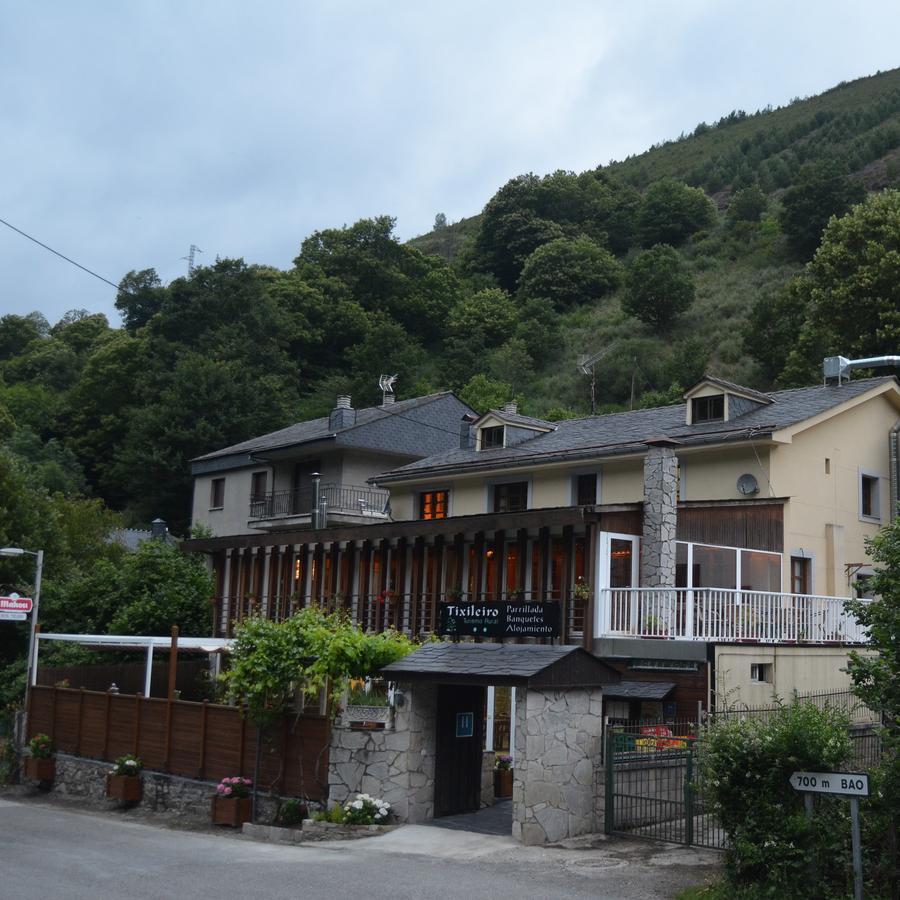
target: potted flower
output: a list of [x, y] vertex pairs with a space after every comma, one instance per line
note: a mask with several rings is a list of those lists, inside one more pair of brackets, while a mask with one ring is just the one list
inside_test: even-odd
[[32, 737], [28, 744], [30, 755], [24, 761], [25, 778], [41, 781], [52, 781], [55, 775], [55, 761], [51, 739], [45, 733], [38, 733]]
[[498, 755], [495, 762], [494, 777], [494, 794], [496, 798], [506, 798], [512, 796], [513, 775], [512, 762], [512, 757], [505, 755]]
[[573, 589], [573, 597], [582, 603], [587, 603], [591, 597], [591, 585], [585, 580], [583, 576], [578, 576]]
[[116, 759], [113, 769], [107, 774], [106, 793], [107, 798], [117, 800], [122, 803], [132, 803], [140, 801], [142, 796], [142, 780], [140, 775], [143, 765], [139, 758], [131, 754], [127, 754]]
[[221, 779], [212, 800], [212, 824], [240, 827], [243, 823], [251, 820], [252, 807], [250, 794], [252, 786], [252, 780], [240, 776], [232, 776]]

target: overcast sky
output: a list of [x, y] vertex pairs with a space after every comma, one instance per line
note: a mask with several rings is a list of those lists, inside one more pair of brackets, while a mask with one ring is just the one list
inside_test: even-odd
[[[582, 170], [637, 152], [739, 107], [751, 111], [899, 65], [900, 5], [896, 2], [725, 2], [718, 0], [567, 2], [336, 2], [197, 0], [0, 0], [0, 217], [116, 283], [128, 270], [154, 267], [165, 282], [184, 273], [190, 243], [203, 248], [202, 263], [227, 255], [286, 268], [309, 233], [385, 213], [397, 217], [397, 234], [404, 239], [429, 230], [438, 211], [452, 221], [476, 213], [505, 180], [525, 171]], [[118, 325], [112, 289], [0, 225], [0, 313], [42, 311], [52, 323], [72, 307], [104, 312]]]

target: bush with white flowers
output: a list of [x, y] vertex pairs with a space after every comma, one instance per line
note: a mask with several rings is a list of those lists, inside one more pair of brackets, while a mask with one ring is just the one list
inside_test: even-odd
[[345, 803], [343, 820], [347, 824], [358, 824], [362, 825], [381, 824], [385, 823], [390, 813], [390, 802], [375, 798], [366, 793], [357, 795], [355, 800]]

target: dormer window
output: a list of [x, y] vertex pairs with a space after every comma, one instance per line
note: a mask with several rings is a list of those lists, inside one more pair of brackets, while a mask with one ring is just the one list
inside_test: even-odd
[[505, 426], [501, 426], [485, 427], [480, 429], [480, 449], [483, 450], [494, 448], [501, 448], [504, 446], [505, 430]]
[[725, 415], [725, 398], [723, 394], [710, 396], [692, 398], [692, 422], [695, 424], [706, 422], [711, 422], [724, 421]]

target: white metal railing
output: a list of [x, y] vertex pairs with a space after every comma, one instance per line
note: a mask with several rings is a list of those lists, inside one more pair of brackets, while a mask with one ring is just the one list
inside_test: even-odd
[[615, 588], [602, 590], [600, 600], [600, 634], [609, 635], [711, 641], [748, 641], [772, 643], [867, 643], [868, 637], [863, 627], [843, 608], [847, 598], [782, 593], [708, 588]]

